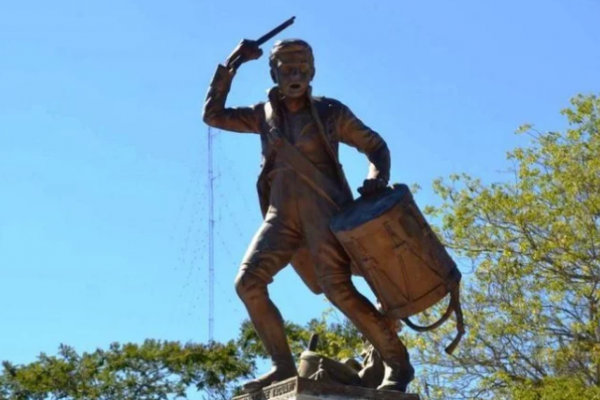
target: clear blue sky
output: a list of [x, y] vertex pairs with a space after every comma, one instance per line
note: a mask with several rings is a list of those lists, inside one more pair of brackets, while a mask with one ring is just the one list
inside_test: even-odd
[[[207, 337], [207, 275], [206, 127], [201, 121], [201, 103], [217, 63], [222, 62], [241, 38], [256, 38], [294, 14], [297, 22], [280, 37], [300, 37], [313, 44], [317, 66], [314, 93], [340, 99], [387, 140], [393, 157], [392, 180], [422, 185], [417, 201], [423, 205], [437, 202], [429, 187], [434, 178], [456, 172], [469, 172], [488, 181], [505, 179], [505, 152], [525, 140], [511, 133], [522, 123], [533, 122], [543, 130], [564, 127], [558, 112], [575, 93], [600, 92], [600, 3], [594, 0], [532, 1], [222, 1], [39, 1], [2, 2], [0, 13], [0, 358], [20, 363], [32, 361], [40, 351], [54, 353], [61, 342], [85, 351], [107, 346], [111, 341], [140, 341], [146, 338], [205, 341]], [[217, 180], [216, 277], [216, 340], [233, 338], [245, 313], [232, 285], [243, 252], [261, 220], [254, 188], [260, 160], [258, 136], [219, 133], [215, 142]], [[286, 318], [301, 322], [320, 315], [326, 304], [322, 297], [312, 296], [290, 269], [277, 277], [271, 291]], [[240, 70], [228, 104], [245, 105], [263, 100], [270, 81], [265, 57]], [[365, 158], [352, 150], [342, 151], [342, 160], [354, 188], [368, 171]]]

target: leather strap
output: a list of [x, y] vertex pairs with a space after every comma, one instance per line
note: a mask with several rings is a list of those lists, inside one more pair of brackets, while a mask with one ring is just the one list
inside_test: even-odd
[[338, 184], [321, 171], [284, 138], [280, 137], [275, 143], [276, 151], [291, 168], [307, 183], [318, 193], [340, 211], [343, 205], [348, 202], [347, 195], [339, 189]]

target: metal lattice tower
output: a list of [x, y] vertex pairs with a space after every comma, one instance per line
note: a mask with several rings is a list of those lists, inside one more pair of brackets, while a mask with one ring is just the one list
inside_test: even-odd
[[214, 135], [212, 130], [209, 126], [208, 131], [208, 177], [208, 195], [209, 199], [208, 210], [208, 270], [209, 274], [208, 278], [209, 292], [209, 304], [208, 308], [209, 318], [209, 326], [208, 331], [209, 341], [212, 342], [214, 338], [214, 271], [214, 227], [215, 223], [214, 216], [214, 181], [215, 179], [213, 165], [213, 139]]

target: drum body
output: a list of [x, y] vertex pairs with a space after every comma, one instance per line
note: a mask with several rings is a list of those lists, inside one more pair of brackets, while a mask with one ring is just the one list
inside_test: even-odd
[[332, 219], [331, 229], [353, 261], [354, 266], [365, 279], [377, 297], [386, 315], [394, 319], [406, 318], [425, 310], [444, 298], [448, 293], [460, 283], [461, 275], [454, 262], [429, 225], [415, 203], [412, 195], [406, 185], [395, 185], [374, 196], [360, 198]]

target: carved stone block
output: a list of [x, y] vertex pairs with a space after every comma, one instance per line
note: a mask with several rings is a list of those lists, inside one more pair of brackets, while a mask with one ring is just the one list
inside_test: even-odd
[[265, 388], [261, 391], [234, 397], [233, 400], [420, 400], [419, 395], [403, 393], [392, 391], [385, 391], [370, 389], [354, 386], [350, 386], [327, 383], [296, 377], [275, 384]]

